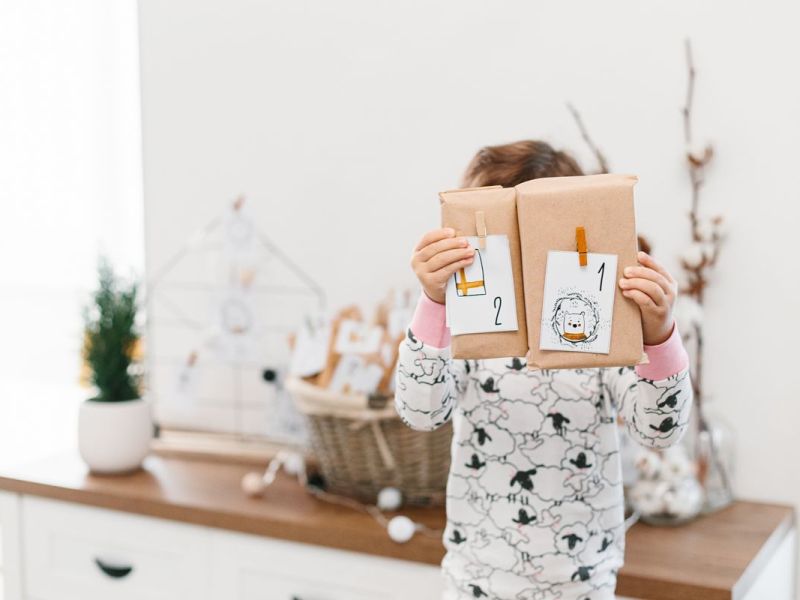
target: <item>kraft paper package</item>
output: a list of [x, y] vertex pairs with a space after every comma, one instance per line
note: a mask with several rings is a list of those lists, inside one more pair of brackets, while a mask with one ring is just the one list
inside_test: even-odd
[[[617, 283], [625, 266], [638, 264], [633, 191], [637, 178], [631, 175], [591, 175], [575, 177], [558, 177], [534, 179], [509, 190], [498, 186], [441, 192], [442, 226], [455, 228], [459, 235], [476, 236], [480, 227], [485, 227], [485, 235], [502, 234], [508, 236], [519, 330], [514, 331], [453, 335], [451, 345], [453, 358], [466, 359], [502, 358], [527, 356], [528, 367], [536, 369], [570, 369], [634, 365], [643, 362], [641, 316], [636, 304], [622, 295]], [[570, 253], [578, 260], [577, 229], [582, 228], [588, 257], [599, 254], [616, 256], [616, 272], [606, 274], [609, 289], [613, 289], [613, 308], [607, 353], [540, 349], [548, 253], [555, 250]]]
[[[605, 174], [588, 176], [542, 178], [529, 181], [516, 187], [526, 313], [529, 345], [528, 367], [542, 369], [585, 368], [634, 365], [643, 361], [643, 347], [640, 311], [635, 303], [623, 296], [617, 284], [625, 267], [637, 265], [637, 241], [633, 195], [633, 188], [637, 181], [636, 176]], [[617, 255], [617, 273], [607, 273], [608, 282], [615, 290], [609, 354], [548, 350], [540, 350], [545, 273], [549, 250], [572, 251], [577, 258], [576, 231], [580, 226], [584, 229], [587, 252]]]
[[[477, 218], [482, 219], [487, 235], [505, 234], [508, 238], [513, 277], [518, 329], [514, 331], [453, 335], [451, 342], [451, 351], [453, 358], [479, 359], [505, 357], [524, 357], [528, 350], [528, 335], [526, 326], [520, 239], [516, 205], [516, 193], [514, 189], [493, 186], [480, 188], [471, 188], [440, 193], [442, 226], [455, 229], [459, 236], [478, 236]], [[478, 218], [475, 213], [483, 213]]]

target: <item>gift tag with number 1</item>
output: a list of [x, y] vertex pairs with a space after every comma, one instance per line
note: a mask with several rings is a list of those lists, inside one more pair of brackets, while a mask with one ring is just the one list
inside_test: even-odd
[[586, 265], [581, 267], [578, 252], [550, 251], [547, 260], [541, 321], [540, 349], [607, 354], [610, 348], [615, 291], [617, 279], [617, 255], [588, 253]]

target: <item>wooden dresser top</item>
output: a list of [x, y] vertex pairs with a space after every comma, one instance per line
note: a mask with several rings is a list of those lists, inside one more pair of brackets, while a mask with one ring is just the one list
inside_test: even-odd
[[[444, 553], [440, 539], [417, 534], [408, 544], [395, 544], [369, 515], [314, 499], [292, 479], [281, 474], [261, 499], [248, 498], [241, 490], [240, 480], [252, 467], [227, 463], [152, 456], [147, 459], [143, 470], [124, 476], [92, 476], [76, 454], [68, 454], [0, 473], [0, 490], [15, 492], [206, 526], [435, 565], [439, 563]], [[627, 535], [626, 565], [619, 575], [618, 594], [626, 596], [654, 599], [717, 600], [741, 598], [782, 540], [794, 529], [794, 512], [790, 507], [748, 502], [737, 502], [725, 510], [678, 528], [656, 528], [637, 523]], [[443, 509], [409, 508], [400, 512], [431, 528], [442, 529], [446, 520]]]

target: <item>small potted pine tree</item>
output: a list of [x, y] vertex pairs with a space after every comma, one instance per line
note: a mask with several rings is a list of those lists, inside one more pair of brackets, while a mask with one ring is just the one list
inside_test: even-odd
[[153, 432], [151, 408], [147, 400], [140, 396], [140, 378], [137, 367], [140, 338], [137, 327], [137, 287], [135, 283], [125, 284], [116, 275], [107, 260], [101, 260], [98, 269], [98, 287], [92, 297], [92, 301], [84, 310], [84, 338], [83, 353], [85, 377], [94, 389], [94, 395], [82, 403], [79, 414], [79, 452], [92, 472], [105, 474], [129, 472], [138, 469], [148, 452]]

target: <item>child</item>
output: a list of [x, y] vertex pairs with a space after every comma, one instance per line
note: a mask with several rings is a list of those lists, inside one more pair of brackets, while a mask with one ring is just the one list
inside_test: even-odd
[[[395, 400], [397, 411], [409, 427], [430, 431], [453, 419], [453, 438], [446, 500], [447, 524], [443, 539], [447, 552], [442, 564], [446, 589], [444, 599], [481, 598], [496, 600], [613, 600], [617, 572], [624, 562], [624, 507], [616, 414], [621, 414], [632, 437], [643, 446], [662, 448], [677, 443], [688, 423], [692, 397], [687, 356], [671, 316], [678, 285], [662, 266], [645, 253], [639, 252], [639, 266], [626, 267], [619, 285], [624, 296], [639, 305], [649, 364], [632, 368], [560, 370], [527, 370], [524, 358], [454, 361], [450, 357], [444, 305], [447, 280], [459, 269], [471, 263], [474, 252], [452, 229], [438, 229], [425, 234], [413, 252], [412, 266], [424, 290], [401, 348]], [[469, 166], [463, 182], [464, 188], [499, 184], [509, 188], [532, 178], [582, 174], [574, 159], [542, 142], [528, 141], [481, 149]]]

